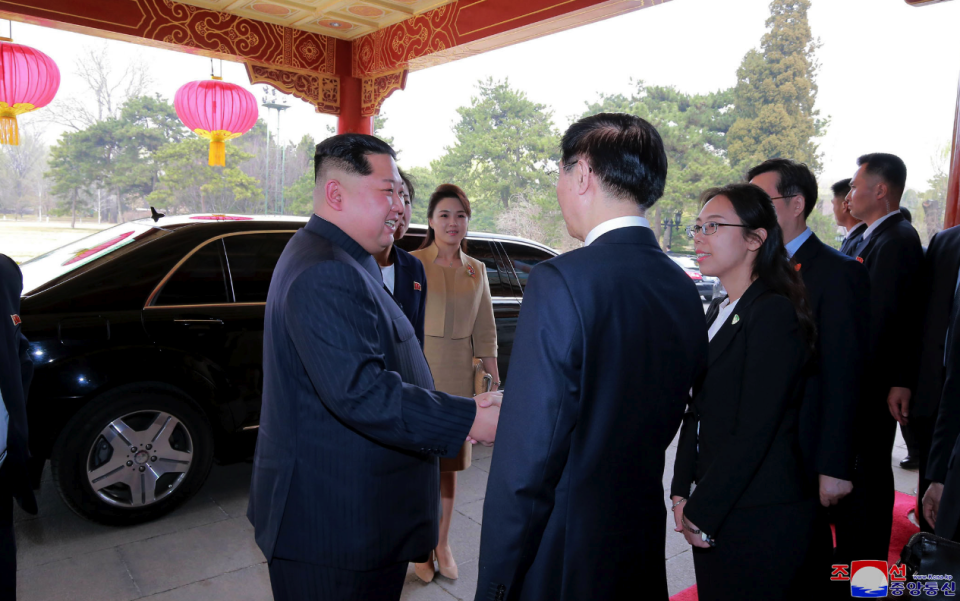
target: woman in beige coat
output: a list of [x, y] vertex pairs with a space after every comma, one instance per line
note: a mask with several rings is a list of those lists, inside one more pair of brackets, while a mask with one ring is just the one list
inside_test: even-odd
[[[471, 398], [475, 394], [473, 357], [481, 358], [486, 371], [493, 376], [493, 391], [500, 386], [497, 362], [497, 337], [490, 290], [485, 266], [482, 262], [466, 255], [466, 236], [471, 213], [470, 202], [459, 187], [443, 183], [431, 196], [428, 207], [429, 230], [421, 249], [412, 253], [424, 264], [427, 282], [424, 351], [438, 391]], [[471, 444], [465, 443], [456, 459], [440, 459], [441, 478], [440, 483], [442, 513], [439, 530], [439, 540], [435, 554], [440, 574], [455, 580], [459, 574], [449, 544], [449, 533], [453, 512], [457, 473], [471, 464]], [[417, 575], [427, 583], [434, 578], [433, 558], [425, 564], [416, 564]]]

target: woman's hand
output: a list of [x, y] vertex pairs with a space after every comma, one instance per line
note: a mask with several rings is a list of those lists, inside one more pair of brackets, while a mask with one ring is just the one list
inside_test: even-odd
[[484, 371], [485, 371], [492, 376], [492, 385], [491, 392], [499, 390], [500, 377], [499, 374], [497, 358], [495, 357], [482, 357], [481, 360], [483, 364]]
[[691, 522], [687, 519], [681, 518], [683, 525], [683, 532], [686, 539], [693, 547], [698, 547], [707, 549], [711, 547], [707, 542], [703, 540], [700, 533], [694, 533], [694, 531], [699, 531], [699, 529]]
[[676, 495], [671, 497], [671, 503], [673, 507], [673, 512], [675, 520], [675, 532], [681, 533], [684, 531], [682, 523], [683, 511], [686, 502], [685, 498]]

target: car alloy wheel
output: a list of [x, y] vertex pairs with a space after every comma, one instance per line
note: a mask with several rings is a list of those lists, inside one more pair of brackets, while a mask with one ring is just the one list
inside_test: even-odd
[[188, 430], [177, 417], [164, 411], [137, 411], [115, 419], [102, 429], [88, 452], [87, 461], [87, 478], [95, 494], [103, 501], [114, 506], [130, 508], [142, 507], [158, 502], [173, 493], [185, 479], [193, 462], [193, 441]]

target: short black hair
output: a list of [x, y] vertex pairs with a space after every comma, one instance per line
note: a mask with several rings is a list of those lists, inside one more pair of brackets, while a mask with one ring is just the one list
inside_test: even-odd
[[398, 168], [398, 171], [403, 182], [407, 187], [409, 194], [411, 205], [415, 198], [415, 188], [413, 183], [410, 177], [403, 170]]
[[899, 210], [907, 222], [912, 224], [912, 213], [905, 207], [901, 206]]
[[668, 169], [668, 162], [661, 137], [655, 127], [648, 122], [636, 116], [619, 113], [600, 113], [580, 120], [569, 127], [561, 141], [561, 168], [571, 169], [581, 157], [587, 162], [604, 188], [618, 198], [634, 200], [643, 210], [650, 207], [663, 195]]
[[367, 158], [371, 154], [386, 154], [396, 159], [396, 153], [387, 143], [371, 135], [351, 133], [332, 136], [317, 144], [314, 160], [315, 172], [315, 182], [319, 179], [319, 175], [324, 168], [329, 167], [339, 168], [349, 173], [361, 175], [370, 175], [373, 170]]
[[847, 178], [834, 183], [831, 187], [834, 196], [837, 197], [837, 196], [845, 198], [849, 193], [851, 188], [850, 183], [852, 178]]
[[895, 155], [886, 153], [871, 153], [859, 157], [857, 161], [858, 166], [867, 165], [865, 172], [874, 175], [880, 176], [886, 183], [897, 191], [901, 196], [905, 188], [907, 173], [907, 168], [903, 160]]
[[749, 170], [745, 180], [749, 182], [759, 175], [770, 172], [775, 172], [779, 175], [777, 188], [779, 195], [784, 197], [798, 195], [803, 195], [805, 204], [804, 209], [804, 218], [809, 217], [818, 202], [818, 187], [815, 176], [806, 164], [784, 158], [773, 158], [765, 161]]

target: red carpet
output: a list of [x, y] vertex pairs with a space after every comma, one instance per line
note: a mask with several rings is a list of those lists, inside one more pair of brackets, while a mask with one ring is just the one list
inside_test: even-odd
[[[888, 555], [888, 563], [892, 564], [899, 560], [902, 549], [912, 535], [919, 531], [918, 527], [913, 524], [908, 517], [908, 513], [915, 508], [916, 497], [898, 492], [896, 492], [893, 513], [893, 519], [891, 539]], [[670, 597], [670, 601], [698, 601], [696, 584]]]

